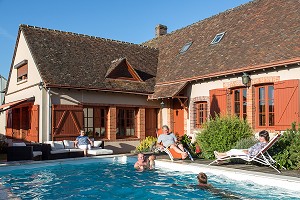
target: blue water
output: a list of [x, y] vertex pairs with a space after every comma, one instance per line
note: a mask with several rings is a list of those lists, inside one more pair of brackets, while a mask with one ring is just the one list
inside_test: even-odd
[[223, 177], [208, 174], [210, 183], [214, 186], [214, 190], [210, 191], [197, 188], [196, 174], [184, 174], [181, 172], [172, 172], [159, 169], [151, 171], [137, 172], [133, 169], [133, 165], [137, 158], [128, 158], [127, 162], [123, 162], [117, 158], [102, 158], [100, 159], [86, 159], [71, 161], [29, 165], [6, 167], [0, 167], [0, 190], [11, 193], [16, 196], [22, 199], [222, 199], [226, 198], [253, 199], [295, 199], [300, 198], [295, 192], [271, 187], [261, 186], [250, 183], [229, 180]]

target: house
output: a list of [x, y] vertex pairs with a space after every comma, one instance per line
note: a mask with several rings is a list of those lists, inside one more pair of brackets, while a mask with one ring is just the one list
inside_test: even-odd
[[80, 129], [83, 129], [96, 139], [104, 139], [108, 144], [119, 148], [120, 152], [131, 149], [148, 135], [155, 136], [155, 130], [163, 124], [168, 124], [175, 133], [192, 135], [211, 116], [218, 114], [234, 114], [248, 121], [256, 131], [266, 129], [272, 132], [281, 131], [289, 127], [293, 121], [299, 122], [300, 39], [300, 14], [300, 2], [292, 0], [256, 0], [195, 23], [171, 33], [167, 33], [167, 27], [163, 25], [156, 26], [156, 37], [140, 45], [96, 37], [24, 25], [20, 25], [5, 96], [5, 105], [0, 107], [2, 112], [6, 111], [6, 136], [32, 141], [75, 139]]

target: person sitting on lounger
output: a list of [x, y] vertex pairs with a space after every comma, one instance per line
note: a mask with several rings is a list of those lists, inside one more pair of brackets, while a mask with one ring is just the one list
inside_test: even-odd
[[143, 153], [139, 153], [137, 157], [138, 157], [138, 159], [136, 163], [134, 164], [134, 168], [139, 171], [144, 171], [146, 169], [154, 169], [155, 167], [155, 156], [153, 155], [149, 156], [148, 160], [147, 158], [146, 160], [145, 157]]
[[[163, 133], [159, 135], [157, 142], [158, 147], [161, 148], [165, 148], [163, 147], [174, 149], [176, 152], [181, 154], [182, 159], [184, 159], [188, 156], [187, 152], [185, 152], [182, 144], [177, 144], [177, 139], [174, 133], [170, 133], [169, 131], [169, 127], [165, 125], [162, 128]], [[162, 143], [162, 145], [159, 144]]]
[[79, 148], [84, 150], [84, 156], [87, 156], [87, 149], [91, 149], [91, 145], [93, 144], [92, 140], [90, 140], [88, 136], [85, 136], [85, 134], [84, 130], [80, 130], [80, 136], [77, 137], [75, 141], [75, 147]]
[[249, 156], [251, 157], [256, 155], [268, 144], [269, 140], [269, 135], [268, 131], [264, 130], [259, 132], [259, 142], [254, 145], [248, 149], [232, 149], [226, 152], [220, 152], [214, 151], [214, 153], [217, 159], [220, 158], [228, 156], [232, 156], [236, 155], [243, 156]]

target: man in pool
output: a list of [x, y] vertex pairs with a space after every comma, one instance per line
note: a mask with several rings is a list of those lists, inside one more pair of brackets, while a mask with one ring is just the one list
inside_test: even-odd
[[197, 175], [198, 182], [198, 186], [203, 187], [211, 187], [212, 185], [207, 183], [207, 175], [205, 173], [201, 172]]
[[145, 157], [143, 153], [139, 153], [138, 155], [138, 159], [136, 163], [134, 164], [134, 168], [139, 171], [144, 171], [146, 169], [154, 169], [155, 167], [155, 160], [154, 162], [155, 158], [156, 160], [155, 155], [148, 156], [150, 157], [147, 159], [145, 159]]

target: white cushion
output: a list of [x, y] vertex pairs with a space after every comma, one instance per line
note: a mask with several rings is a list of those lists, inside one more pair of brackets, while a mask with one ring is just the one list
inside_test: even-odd
[[90, 150], [88, 150], [88, 154], [93, 155], [100, 155], [109, 154], [113, 154], [113, 150], [107, 149], [93, 148]]
[[53, 154], [66, 153], [70, 152], [69, 151], [68, 149], [53, 149], [55, 150], [51, 150], [50, 153]]
[[75, 142], [73, 141], [67, 140], [63, 140], [63, 142], [65, 149], [75, 149]]
[[27, 145], [23, 142], [18, 142], [20, 143], [13, 143], [12, 146], [25, 146]]
[[64, 146], [63, 141], [54, 141], [54, 147], [56, 150], [60, 149], [64, 149]]
[[73, 149], [69, 149], [70, 152], [81, 152], [82, 151], [83, 153], [83, 149], [81, 149], [77, 148], [79, 149], [75, 148]]
[[95, 147], [100, 147], [102, 143], [102, 141], [95, 141], [93, 142], [94, 146]]
[[33, 157], [40, 156], [42, 155], [42, 151], [33, 151]]
[[54, 142], [52, 141], [47, 141], [43, 142], [46, 144], [50, 144], [51, 148], [56, 148], [54, 146]]

